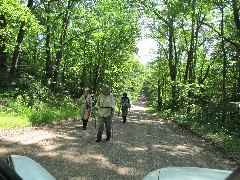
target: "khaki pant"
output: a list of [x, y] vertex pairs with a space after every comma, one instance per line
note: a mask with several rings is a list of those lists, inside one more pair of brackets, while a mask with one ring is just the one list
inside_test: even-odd
[[112, 116], [102, 117], [99, 116], [98, 119], [98, 129], [97, 127], [98, 131], [99, 132], [103, 132], [104, 130], [104, 126], [105, 124], [106, 132], [107, 133], [111, 133], [111, 126], [112, 120]]

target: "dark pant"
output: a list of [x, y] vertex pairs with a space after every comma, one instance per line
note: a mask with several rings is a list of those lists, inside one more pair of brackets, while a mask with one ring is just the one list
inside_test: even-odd
[[126, 116], [123, 116], [123, 123], [126, 123]]
[[87, 125], [88, 119], [82, 119], [83, 123], [83, 129], [86, 129]]
[[[97, 135], [97, 139], [101, 140], [102, 138], [102, 131], [98, 131]], [[111, 132], [107, 132], [106, 135], [107, 136], [106, 139], [107, 140], [109, 141], [111, 137]]]

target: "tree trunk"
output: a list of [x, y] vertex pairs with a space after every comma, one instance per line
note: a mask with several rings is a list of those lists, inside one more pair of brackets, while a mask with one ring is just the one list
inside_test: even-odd
[[[64, 84], [66, 83], [66, 75], [67, 65], [67, 61], [65, 61], [63, 67], [61, 80], [63, 85]], [[69, 89], [68, 88], [68, 90], [69, 90]]]
[[83, 56], [83, 64], [84, 62], [83, 67], [82, 74], [80, 88], [81, 86], [82, 91], [86, 85], [86, 80], [87, 76], [86, 71], [86, 47], [87, 43], [86, 45], [86, 39], [84, 39], [84, 43]]
[[158, 60], [158, 85], [157, 83], [158, 91], [158, 110], [161, 110], [162, 108], [162, 102], [161, 89], [162, 91], [161, 87], [161, 84], [160, 77], [161, 79], [160, 75], [161, 77], [160, 65], [161, 55]]
[[[240, 101], [240, 61], [238, 60], [237, 64], [238, 78], [237, 92], [237, 94], [236, 92], [237, 96], [236, 101]], [[238, 52], [238, 54], [239, 54], [239, 53]]]
[[[0, 46], [0, 70], [1, 74], [6, 74], [7, 72], [7, 60], [6, 45], [6, 37], [5, 39], [4, 35], [0, 34], [0, 43], [1, 41]], [[0, 15], [0, 27], [1, 29], [5, 29], [7, 25], [7, 23], [5, 15]]]
[[100, 66], [100, 55], [101, 57], [100, 53], [101, 55], [100, 48], [100, 43], [101, 42], [97, 41], [97, 48], [96, 46], [97, 50], [97, 55], [96, 53], [97, 58], [96, 56], [97, 61], [95, 65], [94, 64], [93, 77], [93, 81], [92, 79], [93, 83], [93, 93], [94, 95], [97, 91], [98, 87], [98, 81], [99, 77], [97, 76], [99, 76]]
[[[191, 33], [190, 46], [188, 52], [187, 64], [185, 69], [184, 80], [184, 84], [190, 84], [190, 85], [195, 82], [195, 72], [194, 67], [195, 69], [194, 57], [195, 41], [194, 43], [195, 33], [195, 1], [193, 1], [191, 5], [192, 10], [191, 27]], [[191, 107], [190, 109], [192, 103], [191, 100], [193, 96], [193, 92], [194, 91], [190, 90], [188, 92], [188, 100], [187, 113], [189, 113], [191, 109]]]
[[[194, 8], [193, 11], [192, 18], [191, 33], [190, 46], [188, 52], [187, 64], [185, 70], [184, 80], [184, 84], [186, 84], [188, 82], [189, 84], [193, 83], [193, 68], [195, 67], [193, 67], [194, 47], [194, 31], [195, 27], [194, 29], [195, 24], [194, 15]], [[193, 4], [192, 6], [194, 7]]]
[[222, 66], [223, 64], [222, 77], [222, 121], [224, 122], [226, 118], [226, 97], [227, 99], [226, 94], [226, 81], [227, 69], [226, 71], [227, 65], [227, 60], [225, 48], [225, 44], [223, 36], [224, 36], [224, 12], [223, 1], [221, 1], [221, 12], [222, 16], [221, 23], [221, 36], [222, 34], [221, 43], [223, 55], [223, 59]]
[[[236, 34], [237, 36], [235, 37], [238, 37], [238, 41], [239, 43], [237, 44], [240, 44], [240, 21], [239, 12], [240, 10], [238, 4], [237, 5], [238, 1], [236, 0], [232, 0], [232, 7], [233, 11], [234, 19], [236, 30]], [[240, 63], [238, 59], [237, 65], [237, 69], [239, 73], [238, 74], [238, 84], [237, 97], [237, 101], [240, 101]], [[237, 53], [238, 58], [239, 60], [239, 53]]]
[[62, 31], [59, 42], [59, 49], [56, 54], [56, 62], [54, 70], [54, 75], [53, 82], [54, 80], [53, 88], [55, 89], [58, 84], [58, 78], [59, 74], [60, 64], [61, 61], [63, 56], [64, 42], [66, 38], [67, 34], [67, 32], [69, 21], [69, 9], [71, 5], [71, 0], [69, 0], [68, 3], [68, 7], [65, 14], [64, 19], [63, 17]]
[[[18, 33], [16, 45], [14, 49], [12, 61], [10, 70], [10, 74], [13, 78], [14, 77], [16, 76], [17, 68], [18, 63], [20, 54], [20, 47], [23, 41], [26, 30], [25, 29], [26, 22], [21, 22], [20, 28]], [[27, 8], [31, 9], [33, 5], [33, 0], [28, 0]]]
[[108, 64], [106, 59], [107, 59], [106, 51], [105, 46], [107, 45], [104, 45], [104, 40], [103, 38], [102, 43], [103, 41], [102, 46], [100, 44], [98, 40], [97, 47], [97, 64], [95, 65], [94, 72], [94, 76], [93, 74], [94, 78], [93, 80], [94, 84], [93, 93], [95, 94], [97, 91], [99, 87], [100, 82], [103, 82], [104, 78], [104, 73], [107, 68]]
[[[163, 76], [163, 81], [162, 92], [163, 102], [166, 102], [167, 96], [166, 90], [167, 88], [167, 76], [165, 72]], [[163, 103], [163, 107], [164, 109], [164, 105]]]
[[158, 77], [158, 110], [161, 110], [162, 108], [162, 102], [161, 89], [160, 77]]
[[52, 68], [51, 53], [50, 41], [51, 37], [50, 30], [51, 32], [50, 23], [50, 17], [49, 19], [50, 13], [49, 15], [50, 11], [50, 2], [48, 2], [47, 9], [47, 21], [46, 36], [46, 45], [45, 43], [46, 49], [46, 64], [45, 69], [46, 67], [45, 71], [46, 75], [46, 84], [48, 80], [52, 78]]
[[239, 1], [235, 0], [232, 0], [232, 4], [233, 10], [234, 20], [237, 31], [235, 32], [237, 32], [238, 42], [240, 39], [240, 21], [239, 12], [240, 10], [238, 6]]
[[176, 82], [175, 84], [177, 72], [176, 71], [176, 64], [174, 63], [173, 54], [173, 32], [174, 34], [173, 30], [172, 23], [170, 23], [171, 25], [169, 27], [169, 57], [168, 56], [169, 63], [170, 75], [172, 83], [171, 88], [171, 111], [174, 112], [175, 112], [177, 103], [176, 102]]
[[19, 59], [20, 51], [20, 45], [22, 44], [24, 37], [25, 32], [24, 28], [26, 23], [24, 22], [22, 22], [20, 28], [17, 39], [17, 43], [14, 49], [12, 61], [11, 65], [10, 74], [11, 76], [15, 77], [16, 75], [17, 67]]

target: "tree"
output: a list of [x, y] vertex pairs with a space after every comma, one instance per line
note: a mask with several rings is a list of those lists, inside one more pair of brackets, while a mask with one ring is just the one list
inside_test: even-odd
[[[20, 52], [20, 47], [23, 41], [26, 30], [26, 21], [21, 21], [19, 30], [17, 38], [16, 43], [13, 54], [12, 59], [12, 61], [10, 71], [10, 75], [14, 77], [16, 76], [17, 68]], [[28, 0], [27, 6], [30, 10], [32, 8], [33, 4], [33, 0]]]

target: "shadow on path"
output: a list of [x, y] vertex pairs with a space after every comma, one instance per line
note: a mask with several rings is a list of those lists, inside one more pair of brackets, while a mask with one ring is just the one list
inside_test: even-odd
[[169, 167], [178, 166], [212, 168], [230, 170], [234, 170], [237, 165], [212, 146], [201, 139], [180, 129], [173, 124], [154, 115], [146, 112], [146, 101], [142, 95], [138, 100], [130, 111], [126, 124], [122, 124], [122, 118], [116, 115], [113, 117], [113, 139], [108, 142], [104, 140], [99, 143], [95, 143], [96, 130], [94, 127], [94, 121], [90, 121], [87, 131], [83, 131], [81, 126], [82, 122], [77, 120], [73, 121], [63, 121], [59, 123], [42, 127], [27, 128], [1, 131], [1, 139], [0, 152], [2, 157], [6, 157], [12, 154], [17, 154], [27, 156], [38, 162], [50, 172], [57, 179], [71, 179], [92, 180], [100, 179], [139, 180], [152, 171], [164, 167]]

